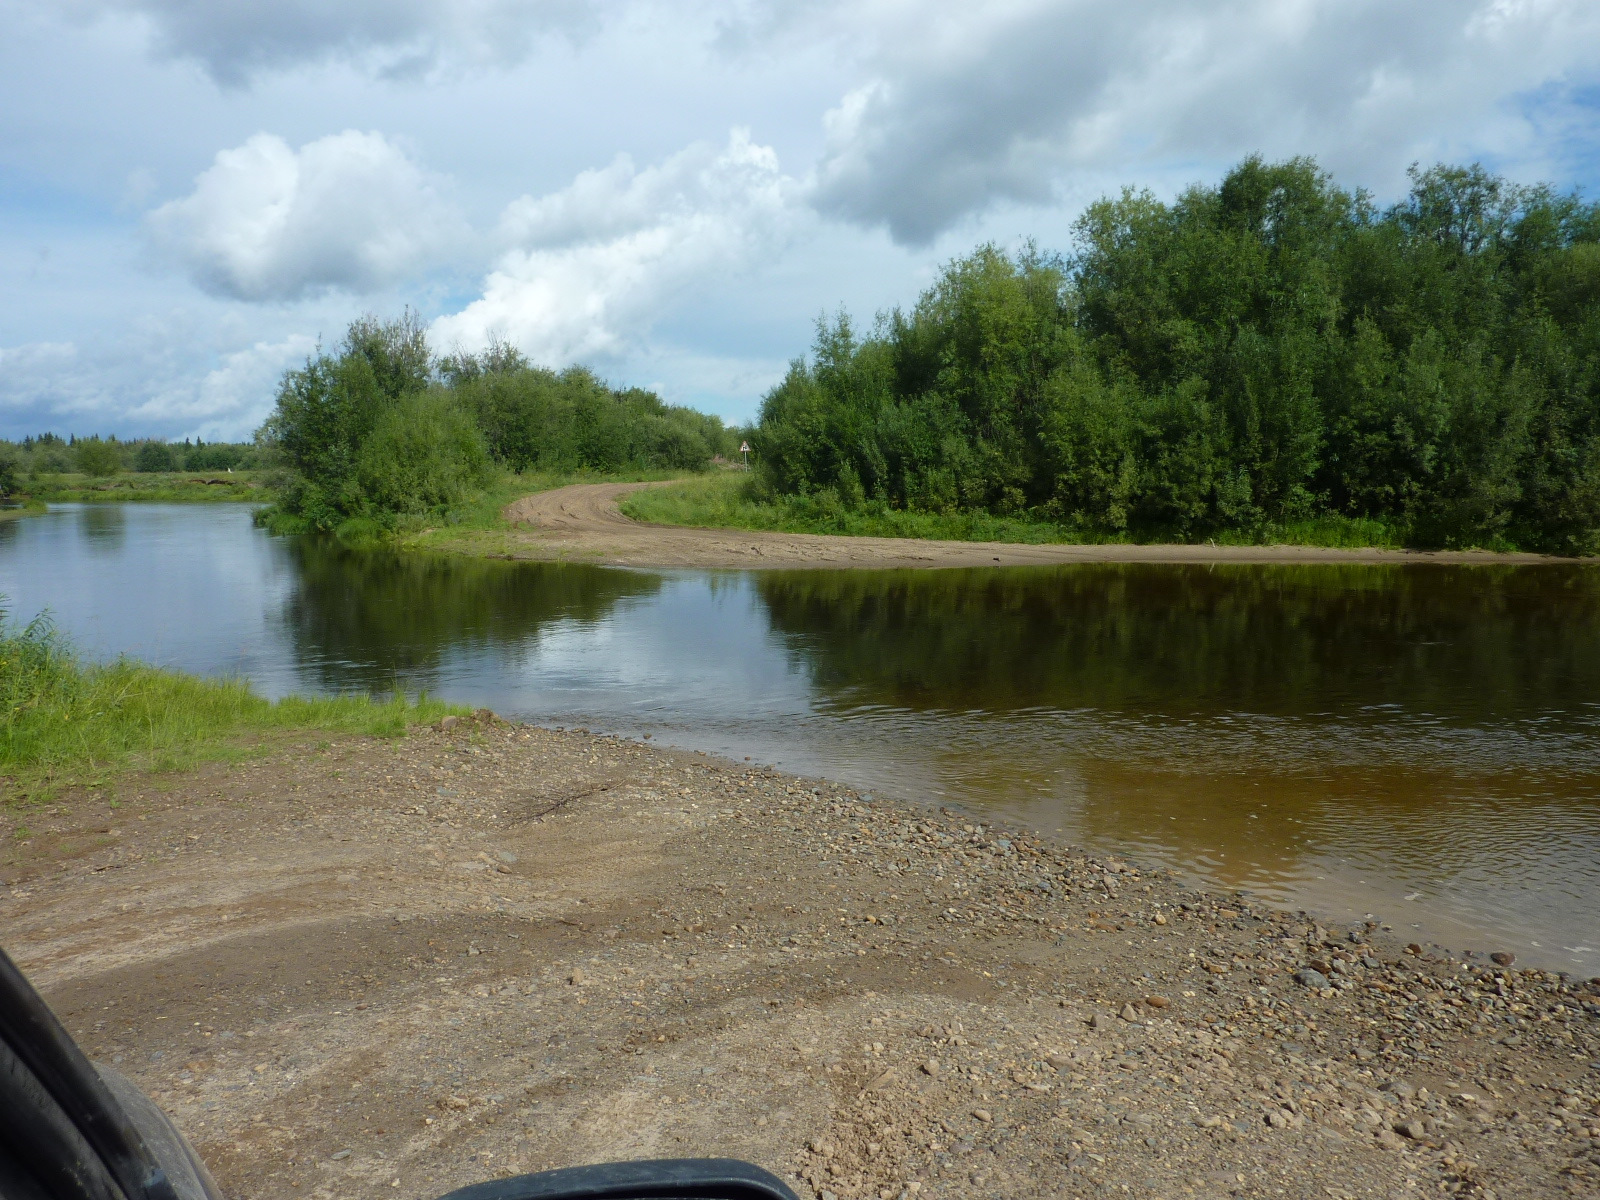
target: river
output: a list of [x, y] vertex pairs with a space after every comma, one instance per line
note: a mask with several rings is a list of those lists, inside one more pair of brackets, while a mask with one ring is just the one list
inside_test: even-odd
[[1342, 919], [1371, 915], [1420, 940], [1458, 949], [1513, 949], [1524, 963], [1600, 975], [1600, 570], [1576, 566], [1197, 566], [1105, 564], [951, 571], [656, 572], [354, 552], [326, 540], [271, 538], [241, 505], [54, 506], [48, 514], [0, 523], [0, 589], [15, 621], [46, 610], [87, 656], [127, 654], [183, 671], [248, 676], [264, 693], [421, 690], [539, 723], [609, 730], [844, 781], [873, 793], [1025, 821], [1101, 851], [1174, 867], [1201, 881]]

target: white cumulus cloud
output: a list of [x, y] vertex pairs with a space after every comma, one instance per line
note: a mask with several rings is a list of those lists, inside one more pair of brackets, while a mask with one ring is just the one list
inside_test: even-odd
[[1037, 204], [1058, 200], [1087, 175], [1133, 177], [1187, 163], [1205, 169], [1257, 149], [1273, 157], [1312, 153], [1337, 172], [1384, 186], [1397, 182], [1411, 159], [1486, 155], [1523, 166], [1549, 144], [1530, 112], [1561, 92], [1600, 80], [1600, 4], [1583, 0], [1223, 0], [1198, 5], [1189, 0], [999, 0], [981, 5], [962, 0], [823, 0], [800, 7], [770, 1], [752, 6], [729, 26], [728, 44], [737, 51], [815, 38], [852, 57], [858, 79], [825, 119], [826, 145], [816, 168], [818, 206], [823, 212], [862, 224], [886, 226], [900, 242], [921, 243], [998, 202]]
[[259, 133], [238, 147], [221, 151], [188, 196], [166, 203], [148, 215], [148, 228], [156, 248], [186, 269], [196, 284], [212, 294], [249, 301], [290, 300], [332, 288], [361, 293], [393, 285], [435, 265], [470, 238], [464, 221], [441, 194], [441, 184], [380, 134], [351, 131], [320, 138], [296, 150], [275, 134]]
[[696, 144], [641, 170], [624, 155], [605, 168], [582, 173], [566, 189], [539, 198], [523, 197], [506, 207], [501, 232], [511, 245], [484, 283], [483, 295], [462, 311], [436, 320], [431, 333], [435, 346], [477, 348], [493, 337], [512, 341], [537, 360], [555, 363], [621, 351], [683, 300], [781, 253], [807, 219], [800, 183], [782, 173], [774, 150], [751, 141], [747, 131], [735, 130], [724, 145]]

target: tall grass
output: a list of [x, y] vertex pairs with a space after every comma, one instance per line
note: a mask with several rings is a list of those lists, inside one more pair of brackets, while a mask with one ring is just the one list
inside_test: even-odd
[[105, 664], [85, 664], [43, 615], [18, 628], [0, 611], [0, 800], [9, 803], [43, 797], [63, 786], [92, 782], [107, 771], [130, 767], [168, 770], [236, 753], [247, 736], [271, 731], [309, 729], [381, 736], [402, 736], [409, 726], [467, 710], [424, 697], [412, 702], [399, 695], [387, 700], [362, 697], [264, 699], [241, 680], [212, 680], [158, 669], [124, 658]]

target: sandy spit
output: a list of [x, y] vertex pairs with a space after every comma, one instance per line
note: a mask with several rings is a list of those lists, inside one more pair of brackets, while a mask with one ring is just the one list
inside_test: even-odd
[[1041, 565], [1082, 562], [1219, 563], [1369, 563], [1524, 564], [1564, 561], [1541, 555], [1467, 551], [1350, 550], [1293, 546], [1137, 545], [1031, 545], [690, 528], [636, 522], [620, 512], [617, 501], [630, 492], [659, 483], [606, 483], [573, 485], [523, 497], [503, 510], [513, 532], [495, 540], [495, 556], [529, 560], [575, 561], [646, 568], [830, 568], [906, 568]]

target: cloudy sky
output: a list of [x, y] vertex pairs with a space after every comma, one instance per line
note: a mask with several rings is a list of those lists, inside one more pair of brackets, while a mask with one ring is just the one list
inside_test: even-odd
[[44, 431], [245, 438], [269, 410], [277, 378], [359, 314], [419, 310], [441, 351], [505, 337], [548, 365], [587, 361], [615, 382], [643, 385], [733, 419], [748, 419], [789, 358], [805, 350], [817, 314], [844, 306], [861, 316], [913, 299], [940, 262], [986, 239], [1069, 247], [1072, 218], [1095, 196], [1131, 183], [1168, 196], [1188, 182], [1212, 180], [1246, 153], [1315, 155], [1343, 181], [1395, 198], [1411, 161], [1480, 160], [1515, 177], [1587, 188], [1600, 184], [1600, 4], [1590, 0], [687, 0], [0, 0], [0, 437]]

